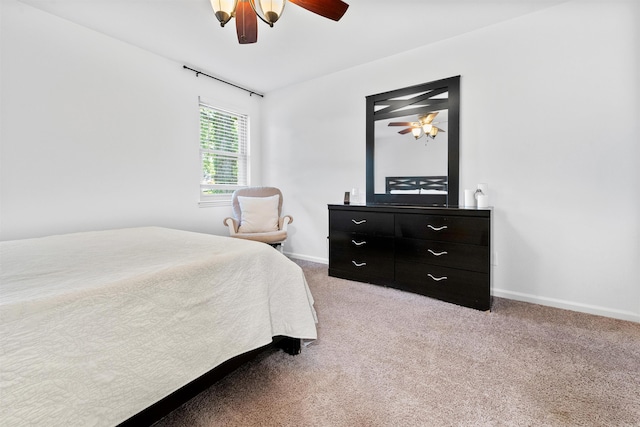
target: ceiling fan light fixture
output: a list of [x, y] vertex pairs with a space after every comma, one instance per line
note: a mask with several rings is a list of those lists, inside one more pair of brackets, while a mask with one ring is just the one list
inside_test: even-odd
[[420, 138], [422, 133], [422, 128], [418, 127], [413, 127], [411, 131], [413, 135], [416, 140]]
[[[236, 31], [239, 44], [249, 44], [257, 42], [258, 25], [258, 18], [271, 27], [281, 18], [287, 0], [209, 0], [215, 15], [222, 27], [234, 17], [236, 21]], [[288, 0], [304, 9], [321, 16], [336, 21], [340, 20], [350, 5], [340, 0]]]
[[273, 24], [281, 17], [286, 1], [287, 0], [258, 0], [257, 3], [258, 3], [256, 8], [256, 0], [249, 0], [258, 17], [270, 26], [273, 27]]
[[210, 3], [213, 9], [215, 17], [217, 18], [220, 23], [222, 28], [232, 17], [234, 17], [238, 1], [239, 0], [210, 0]]
[[422, 125], [422, 128], [425, 134], [427, 134], [431, 132], [433, 128], [433, 126], [431, 124], [427, 123]]
[[432, 127], [429, 132], [429, 134], [433, 140], [438, 133], [439, 129], [437, 127], [433, 126]]

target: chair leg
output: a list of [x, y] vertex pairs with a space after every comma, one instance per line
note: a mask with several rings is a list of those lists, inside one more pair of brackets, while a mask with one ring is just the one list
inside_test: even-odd
[[283, 243], [269, 243], [269, 245], [276, 249], [277, 249], [282, 253], [284, 254], [284, 248]]

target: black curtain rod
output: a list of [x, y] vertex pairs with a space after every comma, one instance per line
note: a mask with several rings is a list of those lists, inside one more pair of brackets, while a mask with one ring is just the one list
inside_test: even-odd
[[254, 94], [260, 96], [260, 97], [264, 97], [264, 95], [237, 85], [226, 81], [214, 76], [209, 75], [198, 70], [188, 67], [184, 64], [182, 68], [192, 71], [196, 73], [196, 77], [197, 77], [201, 74], [205, 76], [216, 80], [239, 89], [249, 92], [250, 96]]

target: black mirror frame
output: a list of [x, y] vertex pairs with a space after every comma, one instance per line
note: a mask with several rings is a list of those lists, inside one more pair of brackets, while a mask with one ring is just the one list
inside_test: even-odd
[[[367, 204], [388, 204], [434, 206], [457, 206], [459, 202], [459, 136], [460, 92], [460, 75], [440, 80], [382, 93], [366, 97], [366, 198]], [[379, 194], [375, 194], [374, 181], [375, 125], [375, 121], [391, 117], [387, 114], [383, 117], [376, 116], [375, 106], [378, 102], [413, 94], [439, 89], [444, 87], [448, 89], [448, 184], [448, 195]], [[400, 115], [404, 113], [396, 113]]]

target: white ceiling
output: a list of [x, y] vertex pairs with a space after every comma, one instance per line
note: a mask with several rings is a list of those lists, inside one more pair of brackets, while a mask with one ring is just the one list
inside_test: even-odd
[[259, 21], [257, 44], [241, 45], [237, 44], [234, 21], [221, 28], [214, 16], [208, 0], [19, 0], [24, 3], [191, 67], [261, 93], [269, 91], [369, 62], [559, 4], [568, 0], [345, 0], [350, 6], [343, 18], [336, 22], [321, 17], [288, 2], [281, 19], [271, 28]]

